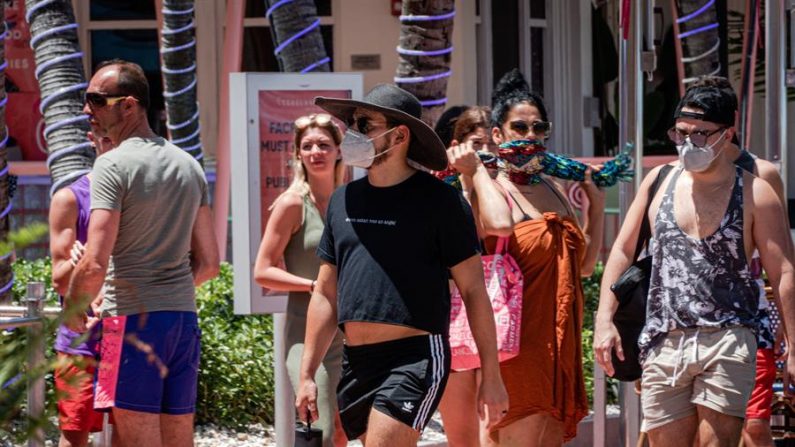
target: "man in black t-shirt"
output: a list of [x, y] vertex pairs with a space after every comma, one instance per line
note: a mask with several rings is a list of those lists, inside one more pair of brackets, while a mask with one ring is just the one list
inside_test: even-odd
[[481, 360], [482, 381], [479, 391], [481, 415], [491, 427], [508, 409], [508, 398], [500, 377], [493, 315], [485, 287], [476, 231], [470, 207], [456, 190], [417, 168], [417, 164], [431, 170], [445, 169], [448, 162], [444, 146], [431, 128], [420, 120], [422, 108], [415, 96], [393, 85], [378, 85], [360, 101], [316, 97], [315, 103], [350, 126], [340, 147], [344, 163], [367, 169], [367, 176], [336, 190], [329, 203], [324, 233], [317, 251], [322, 263], [309, 306], [306, 338], [296, 404], [300, 419], [317, 419], [315, 373], [339, 324], [346, 338], [341, 382], [338, 389], [340, 416], [348, 438], [367, 439], [367, 445], [414, 446], [437, 406], [445, 386], [450, 366], [448, 335], [450, 303], [447, 275], [451, 275], [463, 297]]

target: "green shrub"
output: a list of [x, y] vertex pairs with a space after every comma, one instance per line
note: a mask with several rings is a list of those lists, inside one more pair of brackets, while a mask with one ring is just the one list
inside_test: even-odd
[[[236, 316], [233, 312], [233, 286], [231, 265], [223, 264], [220, 275], [197, 289], [197, 301], [202, 338], [202, 354], [199, 375], [196, 419], [198, 423], [210, 422], [224, 427], [237, 428], [253, 423], [273, 423], [273, 365], [272, 320], [270, 316]], [[18, 439], [26, 437], [24, 421], [26, 380], [20, 373], [25, 373], [27, 338], [23, 329], [12, 332], [0, 331], [0, 385], [13, 383], [0, 391], [0, 444], [13, 438]], [[44, 282], [47, 289], [47, 305], [57, 305], [58, 297], [51, 287], [51, 265], [48, 257], [34, 261], [18, 260], [14, 263], [15, 281], [13, 303], [19, 305], [24, 297], [27, 283], [33, 281]], [[54, 335], [58, 320], [49, 320], [45, 329], [47, 397], [47, 417], [54, 416], [56, 411], [52, 372]], [[47, 427], [48, 436], [54, 429], [51, 425]]]
[[[42, 334], [45, 351], [45, 365], [39, 370], [30, 370], [26, 361], [31, 344], [25, 329], [18, 329], [11, 331], [0, 331], [0, 407], [0, 442], [20, 442], [29, 436], [34, 426], [39, 426], [45, 429], [48, 438], [52, 438], [56, 430], [49, 419], [56, 414], [56, 403], [53, 380], [53, 365], [55, 354], [53, 349], [56, 328], [60, 323], [59, 319], [47, 319], [44, 323]], [[49, 257], [32, 261], [18, 259], [12, 264], [15, 282], [12, 288], [11, 305], [22, 305], [26, 292], [26, 285], [30, 282], [43, 282], [46, 288], [45, 305], [58, 305], [58, 295], [51, 288], [51, 265]], [[44, 418], [37, 421], [27, 421], [25, 417], [27, 409], [26, 394], [28, 376], [39, 377], [43, 375], [46, 383], [45, 406]]]
[[229, 264], [222, 264], [221, 272], [218, 277], [210, 281], [197, 290], [197, 302], [199, 309], [199, 321], [202, 332], [202, 353], [199, 376], [196, 418], [198, 423], [212, 422], [217, 425], [234, 428], [253, 423], [273, 423], [274, 380], [273, 371], [273, 334], [272, 319], [270, 315], [240, 316], [233, 314], [233, 292], [232, 269]]
[[23, 259], [16, 260], [13, 265], [13, 269], [15, 277], [15, 282], [13, 286], [13, 296], [12, 300], [15, 305], [21, 305], [22, 301], [26, 294], [26, 287], [29, 282], [42, 282], [45, 286], [45, 305], [51, 306], [59, 304], [59, 298], [57, 292], [52, 288], [51, 279], [51, 259], [47, 257], [31, 261]]

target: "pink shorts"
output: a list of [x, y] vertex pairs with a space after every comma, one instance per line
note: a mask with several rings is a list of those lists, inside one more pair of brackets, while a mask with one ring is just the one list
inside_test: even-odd
[[775, 358], [773, 349], [757, 349], [757, 364], [755, 384], [747, 405], [746, 414], [746, 419], [759, 419], [770, 420], [771, 416], [771, 408], [773, 396], [773, 386], [776, 376], [776, 371]]

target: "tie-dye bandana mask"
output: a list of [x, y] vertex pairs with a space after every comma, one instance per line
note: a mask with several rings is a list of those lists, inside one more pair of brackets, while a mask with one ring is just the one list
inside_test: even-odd
[[[447, 170], [439, 171], [434, 171], [433, 174], [439, 179], [461, 190], [462, 186], [460, 180], [460, 173], [448, 164]], [[477, 154], [485, 167], [490, 170], [500, 170], [506, 164], [495, 155], [487, 151], [478, 151]]]
[[[505, 168], [511, 181], [518, 184], [538, 184], [541, 180], [540, 173], [567, 180], [583, 181], [588, 165], [567, 157], [547, 152], [542, 140], [515, 140], [510, 142], [504, 143], [499, 146], [499, 158], [505, 162]], [[615, 185], [619, 181], [630, 181], [635, 173], [631, 169], [632, 161], [628, 148], [613, 159], [605, 163], [602, 169], [592, 174], [593, 182], [600, 187], [607, 187]]]
[[439, 179], [450, 185], [455, 187], [461, 191], [462, 187], [459, 176], [460, 176], [459, 172], [449, 164], [446, 170], [440, 171], [433, 171], [433, 175]]

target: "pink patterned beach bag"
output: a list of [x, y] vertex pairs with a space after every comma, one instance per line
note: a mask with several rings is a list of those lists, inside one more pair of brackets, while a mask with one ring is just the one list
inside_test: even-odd
[[[500, 237], [497, 242], [495, 254], [483, 256], [482, 261], [487, 291], [491, 301], [496, 327], [499, 362], [518, 356], [520, 343], [523, 280], [522, 273], [515, 260], [507, 252], [509, 237]], [[468, 322], [465, 307], [460, 292], [454, 286], [451, 295], [451, 308], [450, 341], [452, 357], [451, 368], [455, 371], [469, 370], [481, 367], [477, 348]]]

